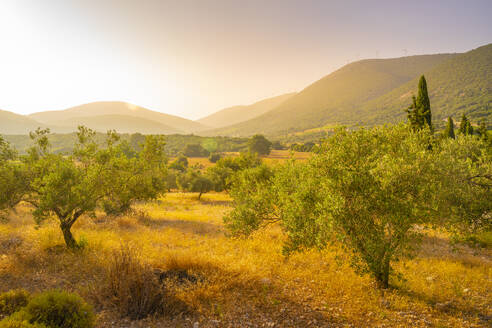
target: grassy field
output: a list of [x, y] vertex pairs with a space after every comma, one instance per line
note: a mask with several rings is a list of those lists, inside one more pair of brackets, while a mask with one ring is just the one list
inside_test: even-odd
[[[24, 288], [32, 292], [53, 288], [60, 288], [77, 292], [96, 306], [98, 313], [98, 327], [192, 327], [197, 321], [200, 327], [489, 327], [492, 322], [492, 249], [474, 249], [461, 245], [451, 247], [446, 235], [432, 231], [427, 232], [421, 251], [415, 258], [398, 264], [398, 269], [406, 279], [395, 283], [395, 288], [383, 291], [376, 289], [371, 277], [357, 275], [348, 264], [347, 256], [335, 245], [321, 252], [311, 251], [286, 258], [282, 256], [281, 246], [284, 236], [278, 227], [260, 231], [246, 240], [227, 237], [222, 224], [222, 216], [232, 208], [227, 194], [205, 194], [199, 202], [196, 194], [171, 193], [156, 201], [135, 206], [133, 214], [118, 218], [110, 218], [100, 214], [96, 218], [82, 217], [73, 228], [76, 238], [83, 241], [85, 248], [74, 253], [65, 250], [61, 233], [55, 221], [49, 221], [36, 228], [27, 205], [18, 206], [17, 213], [10, 213], [10, 220], [0, 223], [0, 292], [16, 288]], [[123, 246], [132, 248], [153, 268], [183, 270], [199, 278], [193, 282], [172, 285], [170, 295], [182, 307], [176, 313], [131, 322], [121, 318], [112, 310], [98, 305], [96, 292], [104, 279], [104, 273], [114, 251]]]
[[[292, 154], [290, 150], [272, 150], [270, 154], [266, 156], [260, 156], [263, 161], [268, 164], [277, 163], [281, 163], [293, 157], [297, 160], [303, 161], [308, 159], [312, 154], [308, 152], [293, 152]], [[215, 163], [210, 162], [208, 158], [204, 157], [187, 157], [189, 166], [198, 165], [204, 168], [212, 167]], [[234, 157], [240, 154], [237, 152], [229, 152], [224, 154], [224, 156], [232, 156]], [[172, 161], [176, 158], [171, 158], [170, 161]]]

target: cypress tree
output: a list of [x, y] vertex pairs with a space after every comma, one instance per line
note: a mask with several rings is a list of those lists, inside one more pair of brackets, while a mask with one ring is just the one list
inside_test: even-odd
[[473, 126], [472, 126], [470, 121], [468, 119], [466, 127], [466, 134], [469, 135], [473, 135], [474, 131]]
[[428, 98], [427, 84], [424, 76], [422, 75], [419, 81], [418, 88], [418, 97], [412, 96], [412, 103], [406, 111], [408, 114], [407, 116], [411, 126], [415, 130], [419, 130], [423, 128], [427, 125], [433, 131], [432, 122], [432, 117], [429, 96]]
[[408, 120], [413, 130], [417, 130], [420, 128], [418, 110], [417, 105], [416, 98], [413, 94], [412, 97], [412, 103], [408, 108], [406, 111]]
[[469, 123], [467, 118], [465, 114], [463, 114], [461, 120], [459, 129], [459, 133], [462, 134], [466, 134], [467, 130], [468, 123]]
[[425, 122], [432, 131], [432, 117], [429, 96], [428, 97], [427, 82], [423, 74], [420, 78], [418, 86], [418, 94], [416, 104], [419, 111], [420, 120], [423, 128]]
[[454, 123], [452, 117], [448, 117], [447, 124], [444, 134], [446, 137], [455, 139], [454, 127]]
[[479, 127], [478, 132], [480, 136], [480, 138], [486, 141], [488, 140], [488, 134], [486, 125], [484, 120], [483, 119], [480, 123]]

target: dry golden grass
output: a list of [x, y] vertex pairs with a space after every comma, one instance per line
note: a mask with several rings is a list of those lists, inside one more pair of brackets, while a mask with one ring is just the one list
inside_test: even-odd
[[[83, 250], [75, 253], [65, 251], [63, 239], [55, 221], [43, 223], [37, 230], [27, 208], [21, 205], [8, 223], [0, 224], [0, 292], [20, 287], [32, 291], [50, 288], [62, 288], [76, 291], [91, 301], [92, 287], [102, 282], [113, 252], [124, 244], [137, 248], [146, 264], [161, 270], [183, 270], [199, 279], [192, 283], [176, 283], [172, 288], [173, 295], [189, 309], [171, 318], [161, 316], [132, 323], [134, 327], [191, 327], [196, 320], [203, 327], [488, 327], [492, 318], [492, 253], [490, 249], [474, 250], [464, 246], [451, 247], [445, 235], [430, 231], [424, 241], [422, 250], [416, 258], [402, 262], [397, 267], [407, 280], [396, 283], [396, 288], [384, 291], [377, 290], [372, 279], [367, 276], [358, 276], [348, 264], [347, 256], [338, 248], [332, 247], [321, 252], [311, 251], [286, 258], [281, 255], [281, 245], [285, 237], [277, 226], [258, 232], [248, 239], [227, 238], [222, 223], [222, 216], [230, 210], [230, 198], [225, 194], [205, 194], [199, 202], [195, 194], [172, 193], [155, 202], [136, 205], [133, 214], [116, 219], [99, 215], [97, 219], [83, 218], [72, 228], [76, 237], [88, 243]], [[107, 309], [99, 308], [98, 327], [129, 327], [129, 323]]]
[[[272, 150], [270, 154], [266, 156], [261, 156], [261, 159], [267, 164], [281, 163], [293, 157], [297, 160], [304, 161], [308, 159], [312, 154], [308, 152], [292, 152], [289, 150]], [[187, 157], [189, 166], [197, 165], [205, 169], [216, 164], [211, 162], [205, 157]], [[228, 152], [223, 154], [223, 156], [230, 156], [234, 157], [239, 156], [239, 152]], [[175, 158], [171, 158], [170, 161], [176, 160]]]

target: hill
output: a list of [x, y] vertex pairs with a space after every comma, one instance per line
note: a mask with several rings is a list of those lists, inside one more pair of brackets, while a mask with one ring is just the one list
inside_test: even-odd
[[45, 125], [38, 122], [28, 117], [10, 112], [8, 111], [0, 110], [0, 134], [26, 134], [34, 130], [39, 127], [45, 127]]
[[[387, 59], [371, 59], [355, 62], [347, 65], [317, 81], [269, 112], [251, 120], [217, 130], [209, 131], [213, 134], [243, 136], [258, 133], [269, 135], [279, 135], [332, 124], [351, 122], [363, 104], [379, 97], [410, 81], [443, 62], [459, 55], [453, 54], [436, 54]], [[363, 117], [356, 117], [363, 122]]]
[[[46, 111], [30, 114], [29, 117], [39, 122], [49, 125], [62, 126], [67, 122], [77, 122], [74, 118], [87, 120], [91, 117], [95, 117], [99, 116], [99, 119], [91, 119], [94, 124], [96, 121], [98, 126], [106, 126], [105, 130], [109, 129], [118, 128], [112, 126], [111, 115], [119, 115], [120, 121], [128, 122], [128, 118], [123, 118], [123, 116], [139, 118], [138, 123], [141, 129], [139, 133], [155, 133], [156, 129], [156, 123], [160, 124], [170, 131], [175, 132], [190, 133], [199, 131], [208, 128], [199, 123], [176, 116], [153, 111], [146, 108], [123, 102], [113, 102], [105, 101], [103, 102], [95, 102], [81, 105], [63, 110], [51, 111]], [[148, 122], [154, 121], [146, 128], [144, 120]], [[69, 127], [73, 129], [77, 125]]]
[[[125, 115], [97, 115], [99, 116], [75, 117], [55, 122], [59, 127], [72, 127], [71, 130], [75, 127], [82, 125], [100, 132], [105, 132], [110, 129], [114, 129], [119, 133], [138, 133], [136, 132], [147, 134], [166, 134], [177, 133], [181, 131], [165, 125], [158, 122], [143, 118]], [[54, 131], [61, 130], [67, 130], [67, 128], [55, 128]]]
[[295, 92], [282, 95], [262, 100], [250, 105], [242, 106], [237, 106], [226, 108], [196, 121], [198, 122], [211, 127], [218, 128], [238, 123], [252, 119], [265, 113], [275, 108], [296, 94]]
[[[458, 121], [464, 112], [474, 124], [483, 119], [492, 124], [492, 43], [452, 58], [425, 72], [430, 98], [434, 124], [443, 125], [443, 121], [449, 116], [453, 116]], [[388, 93], [369, 102], [363, 106], [358, 114], [359, 117], [364, 119], [364, 123], [372, 125], [398, 121], [403, 119], [407, 116], [402, 110], [410, 105], [412, 93], [416, 93], [418, 81], [418, 77]]]

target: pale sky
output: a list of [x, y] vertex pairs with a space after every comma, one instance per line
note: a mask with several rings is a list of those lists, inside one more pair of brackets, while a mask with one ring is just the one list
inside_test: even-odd
[[263, 0], [175, 0], [0, 0], [0, 109], [24, 114], [45, 110], [60, 109], [98, 100], [117, 100], [129, 102], [155, 110], [192, 119], [200, 118], [225, 107], [251, 103], [264, 98], [299, 90], [349, 62], [366, 58], [382, 58], [431, 53], [463, 52], [492, 42], [492, 0], [395, 1]]

